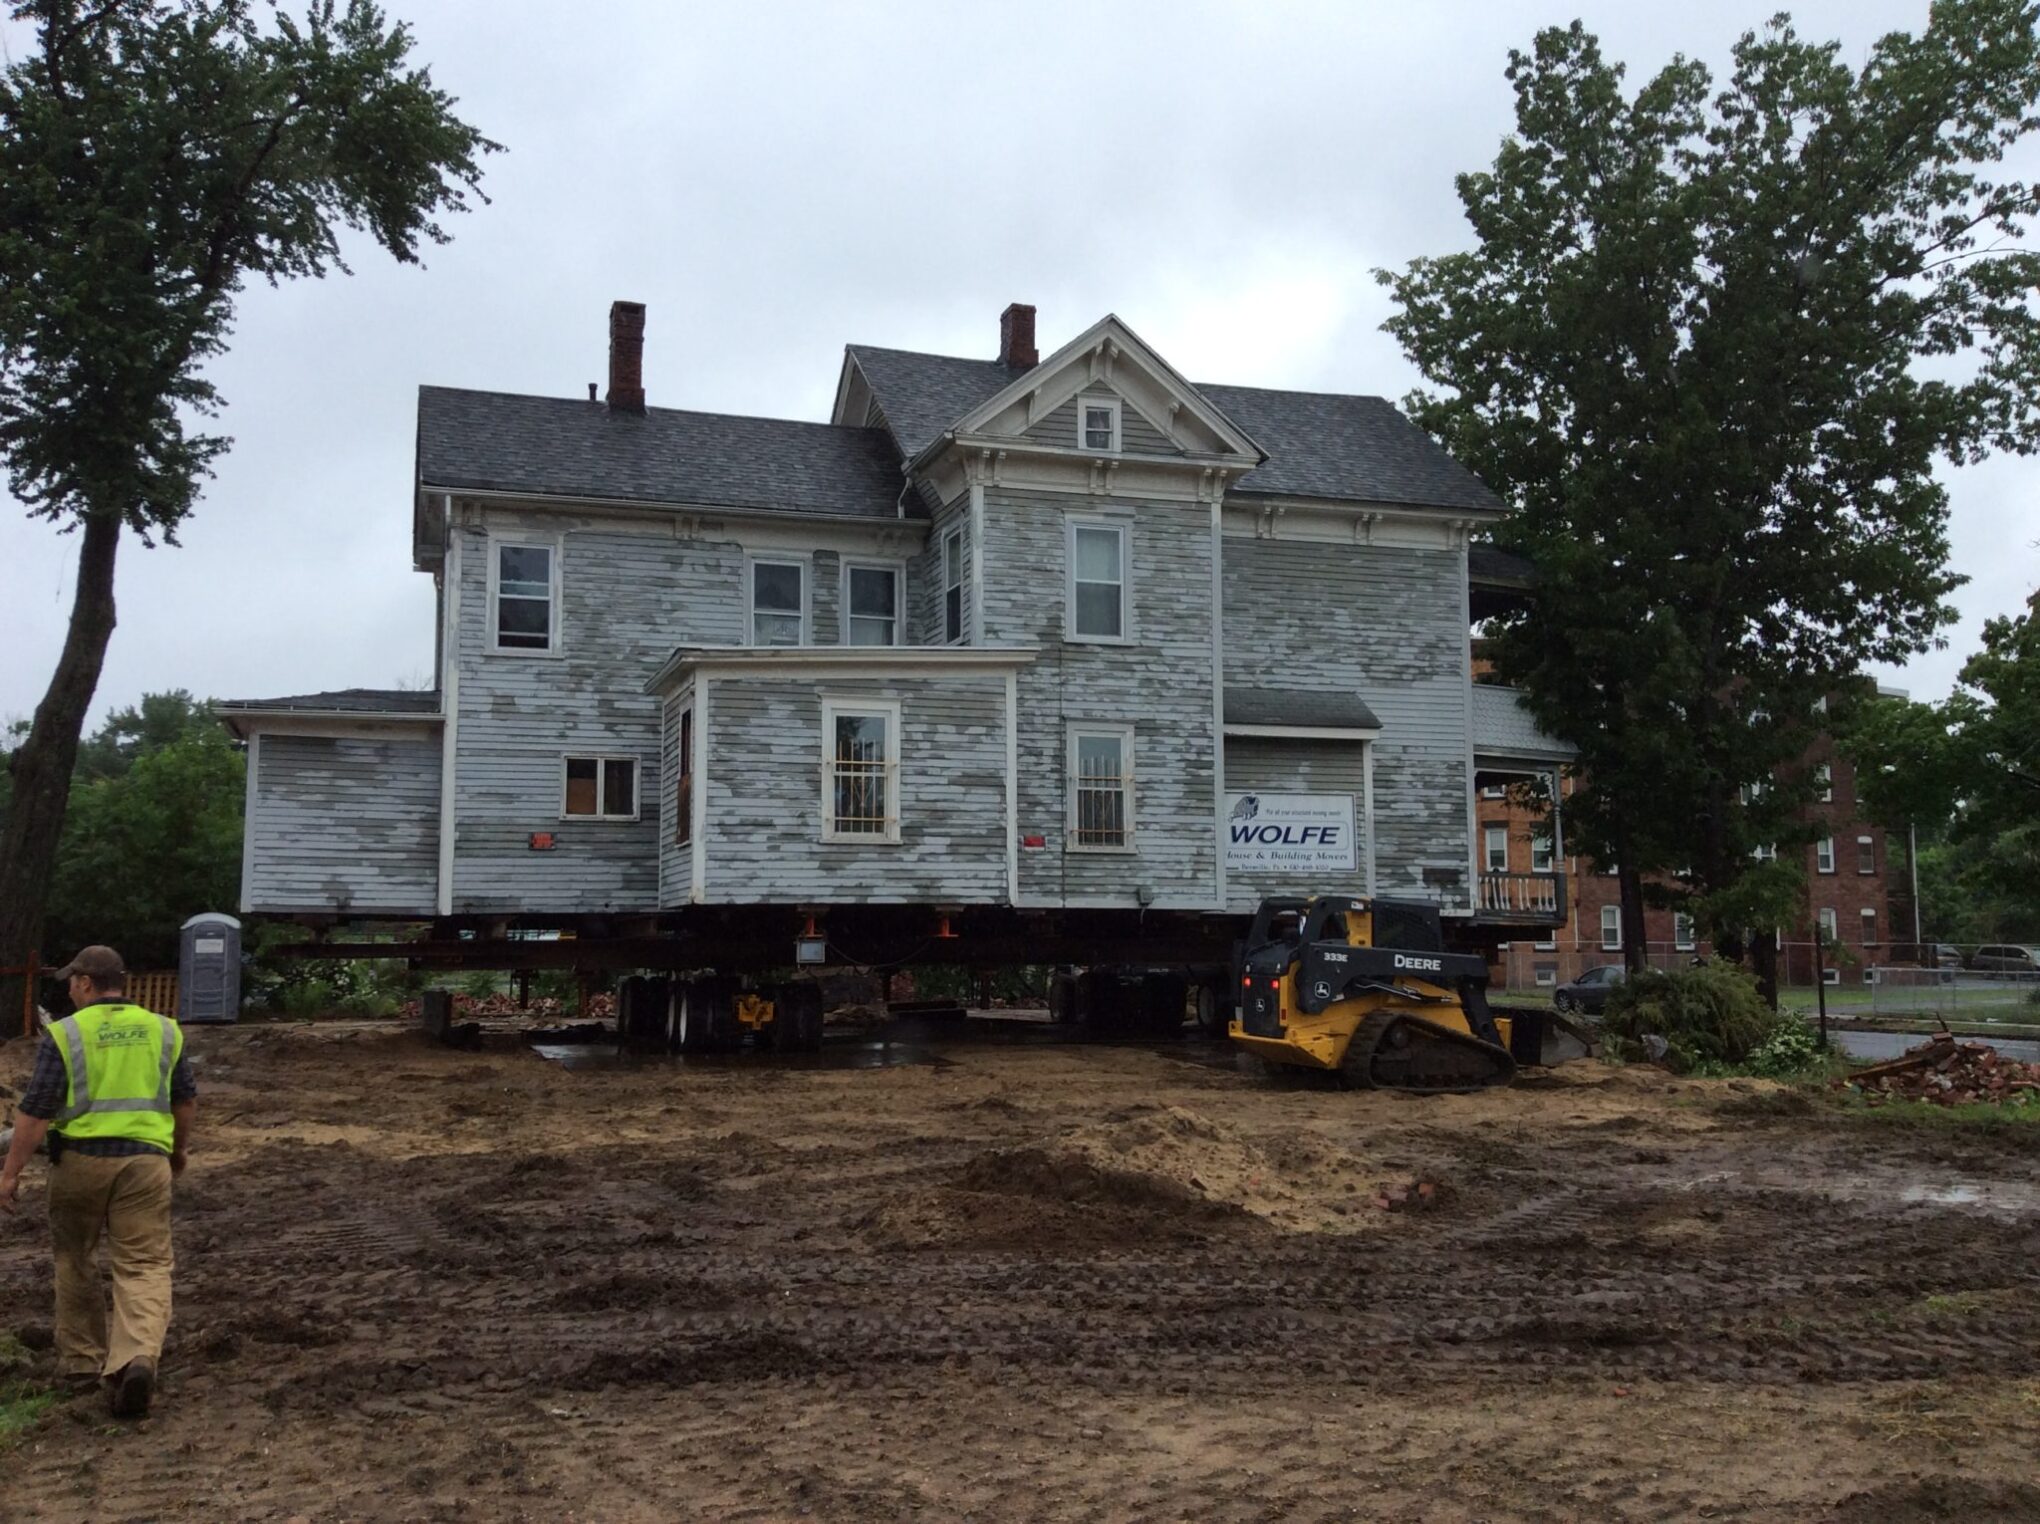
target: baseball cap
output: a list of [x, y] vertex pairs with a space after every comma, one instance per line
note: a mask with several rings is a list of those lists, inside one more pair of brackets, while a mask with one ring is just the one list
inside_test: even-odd
[[81, 974], [93, 979], [96, 984], [103, 986], [124, 979], [126, 974], [124, 961], [119, 953], [110, 947], [102, 945], [91, 945], [81, 949], [67, 965], [54, 971], [50, 977], [62, 981]]

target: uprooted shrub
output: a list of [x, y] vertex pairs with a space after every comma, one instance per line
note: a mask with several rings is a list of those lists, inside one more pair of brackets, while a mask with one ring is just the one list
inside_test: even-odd
[[1702, 1064], [1744, 1065], [1772, 1034], [1779, 1018], [1767, 1005], [1753, 976], [1737, 965], [1716, 959], [1685, 968], [1643, 971], [1615, 988], [1606, 1002], [1603, 1029], [1629, 1046], [1647, 1050], [1646, 1037], [1662, 1038], [1670, 1065], [1681, 1072]]

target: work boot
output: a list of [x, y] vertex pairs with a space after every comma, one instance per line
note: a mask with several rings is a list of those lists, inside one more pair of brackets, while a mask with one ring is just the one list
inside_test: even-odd
[[121, 1419], [137, 1419], [147, 1416], [153, 1393], [155, 1370], [154, 1361], [139, 1357], [132, 1360], [112, 1378], [109, 1393], [109, 1406], [113, 1417]]

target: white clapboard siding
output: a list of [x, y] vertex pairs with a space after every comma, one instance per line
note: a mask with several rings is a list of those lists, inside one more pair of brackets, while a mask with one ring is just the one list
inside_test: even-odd
[[437, 880], [440, 743], [437, 734], [417, 739], [365, 739], [269, 734], [260, 737], [251, 815], [245, 824], [250, 836], [244, 902], [249, 911], [404, 912], [426, 914], [433, 909]]

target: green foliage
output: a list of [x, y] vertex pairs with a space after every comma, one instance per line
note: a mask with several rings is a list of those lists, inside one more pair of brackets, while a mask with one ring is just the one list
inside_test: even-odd
[[[978, 971], [956, 965], [918, 965], [911, 968], [917, 999], [951, 999], [974, 1005], [980, 994], [980, 976]], [[989, 971], [991, 993], [994, 1000], [1014, 1004], [1046, 1001], [1049, 971], [1046, 966], [1025, 965]]]
[[33, 26], [37, 44], [0, 74], [0, 325], [0, 441], [13, 493], [34, 515], [61, 521], [115, 513], [136, 533], [172, 540], [227, 439], [189, 429], [220, 404], [205, 364], [224, 349], [236, 296], [250, 277], [272, 283], [343, 269], [338, 231], [364, 231], [399, 261], [416, 261], [420, 244], [447, 241], [436, 217], [463, 208], [480, 181], [479, 158], [496, 147], [452, 114], [453, 100], [408, 62], [412, 38], [368, 0], [310, 0], [302, 17], [238, 0], [16, 0], [14, 18]]
[[1605, 1031], [1638, 1045], [1649, 1035], [1664, 1039], [1672, 1066], [1684, 1071], [1702, 1065], [1744, 1066], [1767, 1041], [1780, 1021], [1762, 997], [1754, 978], [1742, 968], [1718, 959], [1675, 970], [1648, 969], [1632, 976], [1610, 994], [1602, 1021]]
[[[105, 942], [120, 949], [133, 969], [176, 967], [180, 926], [192, 914], [238, 904], [245, 760], [204, 706], [179, 693], [145, 697], [141, 711], [127, 710], [110, 718], [81, 754], [81, 778], [74, 784], [48, 904], [44, 945], [46, 956], [65, 956], [87, 942]], [[87, 764], [98, 770], [98, 776], [84, 776]]]
[[1826, 1055], [1820, 1050], [1816, 1033], [1800, 1020], [1785, 1018], [1776, 1021], [1770, 1032], [1749, 1054], [1748, 1067], [1755, 1074], [1781, 1079], [1799, 1078], [1821, 1071], [1826, 1067]]
[[1805, 839], [1800, 811], [1813, 789], [1798, 762], [1831, 701], [1867, 661], [1899, 661], [1929, 645], [1950, 619], [1946, 496], [1935, 467], [2040, 442], [2040, 258], [2019, 244], [2040, 195], [1993, 166], [2040, 123], [2040, 39], [2024, 0], [1942, 0], [1922, 34], [1889, 33], [1852, 70], [1837, 45], [1803, 41], [1784, 17], [1738, 41], [1726, 80], [1678, 57], [1633, 91], [1580, 24], [1540, 32], [1530, 52], [1510, 54], [1517, 124], [1490, 167], [1456, 182], [1476, 247], [1383, 273], [1397, 304], [1388, 325], [1431, 387], [1409, 397], [1413, 415], [1518, 508], [1496, 537], [1537, 564], [1537, 597], [1494, 623], [1492, 653], [1544, 727], [1578, 747], [1582, 788], [1568, 800], [1567, 837], [1592, 856], [1652, 875], [1690, 869], [1704, 921], [1749, 915], [1768, 890], [1745, 886], [1756, 847]]

